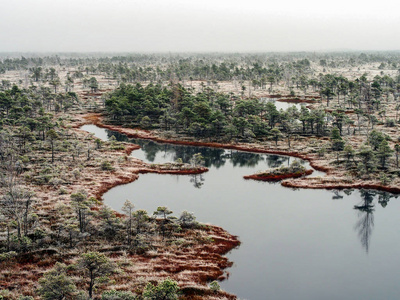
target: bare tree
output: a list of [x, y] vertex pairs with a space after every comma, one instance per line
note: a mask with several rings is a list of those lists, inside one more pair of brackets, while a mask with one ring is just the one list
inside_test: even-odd
[[0, 210], [7, 219], [16, 223], [18, 239], [21, 239], [22, 235], [27, 236], [29, 225], [28, 227], [30, 213], [32, 209], [33, 197], [33, 193], [28, 190], [16, 185], [11, 185], [5, 195], [4, 195], [0, 201]]

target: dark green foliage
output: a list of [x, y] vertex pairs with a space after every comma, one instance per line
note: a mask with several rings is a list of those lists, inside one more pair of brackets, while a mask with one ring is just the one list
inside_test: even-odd
[[157, 85], [149, 85], [143, 88], [139, 83], [134, 86], [123, 84], [114, 92], [106, 102], [107, 109], [114, 120], [129, 122], [142, 128], [157, 127], [166, 130], [173, 128], [177, 131], [198, 137], [209, 137], [220, 138], [224, 133], [230, 137], [239, 136], [244, 137], [246, 132], [251, 132], [250, 135], [261, 136], [266, 134], [266, 123], [272, 128], [279, 119], [280, 115], [273, 103], [263, 104], [259, 99], [237, 100], [234, 110], [231, 109], [232, 101], [229, 95], [218, 93], [209, 88], [195, 95], [180, 85], [175, 85], [168, 89]]
[[40, 286], [38, 290], [38, 294], [45, 300], [54, 300], [73, 299], [73, 296], [76, 294], [77, 290], [75, 285], [71, 278], [67, 275], [66, 270], [66, 266], [60, 263], [56, 263], [53, 269], [46, 273], [44, 275], [39, 281]]
[[98, 82], [96, 78], [95, 77], [91, 77], [89, 80], [89, 86], [92, 92], [96, 92], [98, 88]]
[[360, 159], [359, 168], [360, 173], [364, 175], [368, 175], [372, 173], [376, 170], [376, 158], [373, 150], [369, 146], [363, 145], [357, 154], [357, 155]]
[[110, 240], [116, 237], [122, 225], [119, 218], [116, 217], [115, 211], [111, 210], [108, 206], [102, 206], [100, 210], [99, 211], [99, 216], [101, 220], [101, 224], [99, 230], [108, 240]]
[[368, 141], [374, 151], [376, 151], [383, 140], [387, 140], [390, 138], [381, 132], [374, 130], [372, 130], [369, 135], [368, 137]]
[[143, 293], [143, 295], [144, 299], [149, 300], [174, 300], [178, 299], [178, 294], [179, 288], [177, 283], [169, 278], [167, 278], [156, 286], [150, 283], [147, 284]]
[[399, 167], [399, 158], [400, 150], [400, 146], [399, 144], [395, 144], [395, 148], [396, 162], [396, 167]]
[[[134, 122], [139, 123], [144, 116], [148, 117], [153, 121], [158, 121], [163, 112], [162, 108], [167, 108], [169, 103], [173, 96], [172, 91], [162, 87], [159, 85], [149, 85], [143, 88], [139, 83], [134, 86], [130, 85], [121, 84], [119, 88], [113, 92], [110, 98], [106, 102], [106, 106], [111, 115], [116, 119], [120, 119], [121, 117], [128, 116]], [[174, 95], [176, 101], [180, 101], [181, 94], [178, 93]]]
[[17, 299], [20, 300], [33, 300], [35, 299], [31, 296], [21, 296]]
[[123, 291], [109, 290], [111, 291], [106, 291], [102, 293], [101, 300], [133, 300], [138, 299], [132, 292], [128, 291]]
[[81, 257], [78, 262], [77, 266], [85, 275], [89, 279], [89, 283], [88, 290], [89, 298], [92, 298], [93, 294], [93, 290], [95, 286], [100, 278], [105, 277], [113, 273], [116, 267], [111, 261], [111, 260], [104, 255], [97, 252], [89, 252], [81, 255]]
[[350, 161], [351, 161], [355, 162], [354, 161], [355, 152], [352, 146], [350, 145], [346, 145], [343, 150], [344, 154], [346, 158], [346, 161], [347, 165], [350, 165]]
[[391, 119], [386, 119], [385, 124], [387, 127], [395, 127], [395, 123], [396, 124], [395, 120]]
[[[160, 128], [166, 130], [174, 129], [178, 132], [200, 137], [207, 137], [220, 138], [225, 133], [225, 138], [254, 136], [258, 138], [268, 135], [267, 127], [272, 128], [278, 123], [283, 121], [299, 119], [303, 125], [303, 133], [309, 132], [313, 134], [324, 135], [326, 114], [323, 110], [309, 112], [307, 108], [302, 108], [301, 114], [292, 112], [285, 114], [277, 109], [273, 102], [264, 102], [258, 99], [239, 99], [235, 96], [219, 93], [207, 87], [201, 92], [194, 94], [190, 89], [186, 89], [178, 83], [168, 88], [150, 84], [144, 88], [141, 84], [131, 85], [122, 84], [117, 90], [111, 93], [106, 101], [106, 107], [112, 119], [118, 123], [130, 122], [134, 126], [140, 126], [144, 128]], [[344, 115], [341, 113], [336, 115], [335, 124], [341, 130]]]
[[101, 169], [104, 171], [112, 171], [114, 169], [111, 162], [109, 161], [103, 161], [101, 164]]
[[[209, 141], [247, 141], [272, 139], [277, 144], [281, 138], [287, 137], [290, 148], [290, 136], [327, 136], [331, 133], [331, 143], [319, 145], [321, 152], [330, 149], [343, 156], [351, 173], [377, 178], [377, 168], [381, 169], [381, 184], [388, 184], [395, 172], [385, 169], [393, 166], [391, 159], [393, 152], [388, 143], [389, 137], [373, 129], [368, 136], [368, 145], [359, 148], [351, 137], [346, 145], [343, 136], [354, 134], [364, 135], [376, 126], [397, 126], [399, 105], [390, 115], [386, 105], [398, 101], [400, 76], [377, 75], [372, 81], [364, 75], [353, 81], [336, 74], [316, 74], [312, 68], [319, 62], [328, 70], [334, 66], [346, 67], [347, 62], [354, 66], [360, 63], [380, 63], [380, 68], [391, 65], [395, 71], [400, 63], [398, 55], [376, 54], [348, 54], [343, 61], [335, 61], [335, 54], [324, 56], [303, 54], [197, 55], [132, 55], [124, 57], [62, 58], [57, 57], [0, 59], [0, 74], [14, 70], [28, 71], [32, 87], [13, 86], [10, 80], [2, 80], [0, 86], [0, 176], [3, 181], [7, 167], [15, 166], [15, 172], [21, 181], [25, 178], [35, 184], [50, 184], [62, 170], [56, 168], [62, 158], [69, 157], [71, 150], [73, 161], [83, 151], [60, 119], [56, 120], [52, 114], [76, 108], [80, 100], [72, 90], [75, 78], [93, 92], [97, 91], [99, 84], [93, 74], [122, 83], [118, 89], [105, 97], [106, 110], [113, 122], [146, 129], [174, 130], [178, 133]], [[130, 209], [126, 219], [118, 217], [110, 209], [95, 207], [84, 192], [73, 192], [68, 213], [59, 218], [51, 218], [42, 210], [37, 215], [32, 212], [33, 207], [22, 191], [13, 189], [0, 196], [0, 213], [2, 234], [0, 261], [13, 260], [23, 252], [51, 246], [87, 247], [110, 240], [119, 246], [124, 241], [132, 253], [153, 249], [152, 236], [161, 232], [165, 238], [172, 231], [198, 227], [195, 218], [191, 213], [184, 212], [178, 220], [171, 218], [168, 208], [160, 207], [155, 214], [159, 219], [149, 217], [146, 211]], [[308, 90], [313, 90], [313, 97], [320, 101], [318, 94], [333, 107], [328, 110], [291, 109], [279, 111], [273, 102], [250, 98], [252, 91], [259, 89], [265, 90], [265, 95], [277, 93], [273, 85], [284, 83], [292, 96], [301, 97]], [[68, 276], [65, 266], [56, 266], [40, 280], [41, 298], [46, 299], [78, 299], [75, 286]], [[90, 279], [93, 292], [96, 281], [111, 271], [101, 254], [88, 254], [78, 264], [86, 273], [97, 272], [98, 276]], [[174, 282], [168, 279], [157, 286], [148, 285], [144, 295], [149, 299], [175, 299], [178, 288]], [[120, 291], [103, 292], [102, 299], [136, 299], [132, 293]], [[235, 85], [237, 95], [220, 93], [219, 80], [231, 80]], [[68, 74], [64, 93], [55, 94], [61, 83], [56, 70], [79, 70]], [[84, 265], [83, 260], [91, 260], [103, 268], [103, 273]], [[104, 161], [100, 167], [106, 171], [113, 171], [112, 161]], [[54, 189], [65, 195], [71, 190], [65, 185]], [[202, 159], [196, 155], [192, 161], [193, 166], [202, 166]], [[123, 144], [111, 142], [113, 150], [123, 148]], [[49, 294], [45, 287], [54, 287], [54, 291], [64, 294]], [[398, 168], [399, 145], [395, 145], [396, 164]], [[37, 158], [31, 155], [33, 147], [41, 152]], [[97, 150], [104, 145], [99, 139], [95, 142]], [[79, 179], [81, 167], [73, 174]], [[151, 82], [146, 87], [135, 82]], [[50, 151], [52, 164], [39, 165], [44, 161], [50, 162]], [[355, 126], [351, 134], [352, 122], [353, 118]], [[351, 141], [357, 151], [350, 146]]]
[[154, 211], [153, 215], [157, 216], [161, 216], [164, 221], [168, 220], [169, 218], [168, 216], [173, 213], [173, 212], [166, 207], [158, 207], [156, 211]]
[[220, 290], [220, 286], [218, 282], [218, 281], [215, 280], [213, 281], [209, 284], [210, 290], [214, 292], [218, 292]]
[[198, 226], [198, 221], [197, 223], [196, 218], [193, 213], [188, 212], [184, 210], [178, 220], [179, 223], [182, 228], [193, 228]]
[[282, 134], [278, 128], [273, 128], [270, 132], [273, 140], [274, 140], [276, 145], [278, 144], [278, 140], [282, 137]]
[[339, 129], [336, 127], [335, 127], [332, 129], [331, 136], [332, 150], [337, 151], [342, 151], [344, 148], [344, 140], [343, 142], [341, 135], [340, 137]]
[[389, 159], [392, 155], [394, 151], [390, 148], [388, 142], [384, 138], [378, 147], [376, 154], [376, 155], [380, 162], [381, 166], [381, 168], [385, 168], [387, 163], [388, 157]]
[[179, 227], [171, 220], [176, 218], [170, 216], [173, 212], [166, 207], [158, 207], [156, 211], [155, 210], [153, 214], [156, 218], [158, 216], [162, 218], [158, 222], [158, 228], [164, 238], [165, 238], [167, 234]]

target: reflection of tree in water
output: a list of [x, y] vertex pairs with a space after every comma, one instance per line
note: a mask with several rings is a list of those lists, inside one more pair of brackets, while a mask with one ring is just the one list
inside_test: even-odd
[[331, 192], [335, 195], [332, 196], [332, 200], [336, 200], [343, 199], [344, 196], [340, 194], [340, 191], [338, 190], [334, 190]]
[[345, 197], [341, 194], [342, 192], [346, 195], [349, 196], [353, 193], [354, 189], [345, 189], [343, 190], [332, 190], [332, 192], [334, 195], [332, 196], [332, 200], [337, 200], [342, 199]]
[[147, 160], [151, 162], [155, 160], [157, 153], [164, 153], [163, 157], [165, 158], [170, 157], [169, 161], [174, 162], [180, 157], [184, 163], [189, 163], [194, 154], [201, 153], [204, 158], [206, 168], [207, 167], [214, 166], [217, 168], [224, 165], [226, 161], [224, 154], [226, 153], [224, 149], [215, 148], [199, 147], [178, 145], [163, 143], [158, 143], [150, 140], [140, 139], [131, 139], [126, 137], [126, 135], [111, 131], [107, 130], [108, 135], [109, 139], [113, 134], [119, 142], [121, 141], [133, 143], [139, 145], [144, 153]]
[[376, 192], [364, 190], [360, 190], [360, 195], [363, 201], [358, 205], [354, 205], [354, 209], [358, 210], [358, 215], [359, 219], [355, 225], [354, 228], [357, 232], [360, 239], [362, 245], [368, 254], [370, 242], [373, 226], [374, 228], [374, 215], [373, 217], [374, 206], [372, 203], [374, 199], [375, 193]]
[[361, 244], [367, 253], [368, 253], [372, 231], [374, 224], [374, 220], [373, 211], [375, 211], [371, 208], [367, 208], [369, 209], [359, 210], [359, 215], [358, 213], [359, 218], [354, 228], [357, 232], [361, 242]]
[[180, 157], [184, 163], [189, 163], [194, 154], [199, 153], [203, 156], [206, 168], [212, 166], [218, 168], [224, 165], [229, 158], [232, 162], [233, 166], [246, 167], [253, 167], [262, 161], [266, 161], [269, 168], [273, 168], [281, 166], [283, 164], [290, 164], [290, 157], [275, 155], [268, 155], [246, 152], [242, 152], [234, 150], [227, 150], [219, 148], [197, 147], [158, 143], [150, 140], [138, 139], [132, 139], [123, 134], [113, 131], [107, 130], [108, 137], [115, 136], [117, 141], [129, 142], [139, 145], [144, 153], [146, 158], [150, 162], [154, 162], [157, 154], [161, 152], [164, 158], [170, 157], [169, 161], [175, 161]]
[[391, 194], [387, 192], [378, 192], [378, 203], [384, 208], [386, 207], [391, 198], [397, 198], [398, 196]]
[[246, 166], [252, 167], [257, 165], [260, 161], [264, 161], [264, 156], [259, 154], [246, 152], [231, 151], [228, 155], [232, 162], [233, 166], [237, 166], [241, 167]]
[[[360, 195], [362, 199], [361, 204], [353, 206], [358, 212], [358, 220], [354, 227], [357, 232], [363, 247], [368, 254], [372, 232], [374, 225], [374, 216], [373, 214], [374, 210], [373, 200], [378, 197], [378, 202], [383, 206], [381, 207], [386, 207], [387, 203], [393, 198], [397, 198], [399, 196], [386, 192], [382, 191], [378, 191], [366, 190], [360, 189]], [[344, 191], [347, 195], [351, 194], [352, 190], [346, 190]]]
[[275, 168], [279, 167], [284, 164], [290, 165], [290, 157], [275, 155], [266, 155], [266, 161], [269, 168]]
[[150, 162], [154, 162], [155, 159], [158, 152], [162, 151], [161, 150], [159, 145], [152, 141], [147, 141], [145, 142], [140, 142], [140, 144], [138, 143], [142, 150], [145, 154], [146, 159]]
[[174, 146], [174, 148], [176, 158], [182, 158], [182, 162], [189, 163], [194, 154], [200, 153], [203, 158], [205, 167], [215, 166], [217, 169], [225, 164], [226, 160], [224, 155], [225, 151], [224, 149], [216, 148], [197, 147], [181, 146]]
[[202, 174], [194, 174], [189, 176], [191, 176], [190, 182], [193, 183], [194, 187], [197, 188], [201, 188], [204, 183], [204, 179], [205, 180]]
[[115, 136], [116, 140], [122, 142], [130, 142], [130, 139], [125, 135], [115, 131], [113, 131], [106, 129], [106, 131], [108, 139], [109, 139], [113, 136]]

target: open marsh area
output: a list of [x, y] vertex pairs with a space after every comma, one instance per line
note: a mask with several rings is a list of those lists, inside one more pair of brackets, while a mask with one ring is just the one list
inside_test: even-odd
[[[399, 128], [400, 56], [397, 52], [339, 53], [206, 54], [90, 55], [80, 58], [67, 53], [59, 56], [5, 57], [1, 59], [0, 186], [0, 295], [6, 299], [18, 299], [23, 296], [49, 300], [46, 293], [55, 280], [62, 279], [68, 299], [96, 298], [100, 299], [156, 299], [157, 286], [164, 292], [171, 286], [171, 296], [183, 299], [359, 299], [394, 298], [398, 294], [396, 254], [399, 250], [396, 217], [398, 211], [400, 136]], [[87, 264], [93, 258], [101, 269], [102, 276], [89, 279]], [[273, 173], [276, 183], [246, 180], [244, 176], [263, 177]], [[372, 276], [376, 279], [374, 285], [363, 284]]]

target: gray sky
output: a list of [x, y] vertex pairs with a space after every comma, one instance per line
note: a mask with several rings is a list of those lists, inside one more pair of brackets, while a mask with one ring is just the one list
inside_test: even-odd
[[249, 0], [113, 0], [0, 0], [0, 52], [13, 51], [106, 52], [115, 51], [128, 52], [205, 51], [234, 52], [257, 51], [295, 51], [346, 50], [400, 50], [400, 2], [396, 0], [365, 1], [343, 0], [277, 0], [271, 1]]

